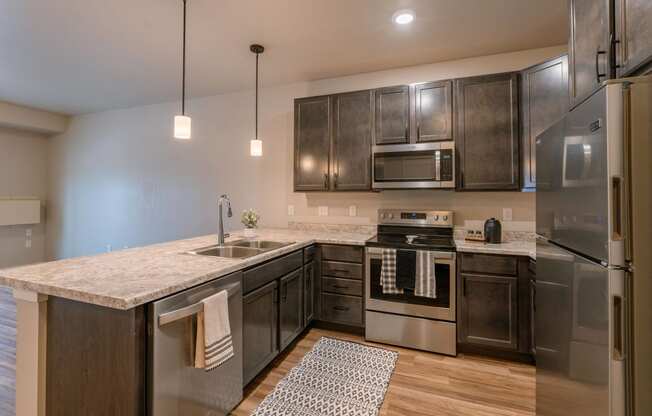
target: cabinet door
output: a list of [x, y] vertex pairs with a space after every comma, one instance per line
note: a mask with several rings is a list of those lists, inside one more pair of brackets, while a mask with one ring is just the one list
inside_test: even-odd
[[361, 91], [337, 95], [333, 99], [333, 125], [332, 130], [333, 134], [332, 153], [332, 189], [338, 191], [371, 190], [371, 152], [372, 130], [372, 91]]
[[569, 0], [570, 12], [569, 64], [570, 76], [570, 94], [571, 106], [575, 106], [585, 99], [599, 87], [600, 82], [610, 78], [609, 50], [610, 18], [608, 0]]
[[530, 68], [521, 73], [521, 110], [522, 130], [521, 135], [522, 155], [521, 164], [523, 172], [522, 185], [523, 189], [534, 189], [536, 185], [536, 137], [564, 115], [568, 108], [569, 99], [568, 90], [568, 57], [565, 55]]
[[280, 349], [283, 350], [300, 334], [303, 329], [303, 287], [302, 283], [303, 269], [299, 269], [281, 278], [280, 283], [280, 317], [279, 321], [280, 327]]
[[518, 280], [516, 277], [460, 274], [460, 307], [458, 327], [459, 342], [471, 345], [497, 347], [507, 350], [518, 351], [518, 300], [517, 284]]
[[314, 318], [315, 289], [315, 261], [311, 261], [304, 266], [304, 327], [310, 324]]
[[244, 385], [250, 381], [270, 362], [275, 358], [279, 351], [277, 333], [278, 335], [278, 281], [274, 281], [244, 296], [243, 301], [243, 333], [244, 355]]
[[456, 80], [457, 127], [455, 133], [455, 139], [459, 157], [458, 182], [458, 190], [519, 190], [518, 88], [518, 76], [515, 72], [460, 79]]
[[409, 102], [409, 86], [398, 86], [379, 89], [375, 91], [375, 144], [379, 145], [386, 144], [400, 144], [409, 142], [410, 127]]
[[415, 86], [415, 104], [416, 138], [417, 142], [425, 142], [447, 140], [452, 140], [452, 81], [441, 81], [422, 84]]
[[294, 153], [294, 191], [328, 191], [330, 182], [329, 171], [330, 134], [330, 97], [325, 97], [312, 97], [295, 100], [294, 111], [295, 123], [294, 130], [295, 134]]
[[652, 58], [652, 3], [648, 0], [615, 0], [616, 15], [615, 19], [617, 38], [619, 42], [616, 46], [616, 61], [619, 66], [617, 72], [619, 77], [625, 76], [637, 71], [636, 70], [643, 65], [648, 64]]

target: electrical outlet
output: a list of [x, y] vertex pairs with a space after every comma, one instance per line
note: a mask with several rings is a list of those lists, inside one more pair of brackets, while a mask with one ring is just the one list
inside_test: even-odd
[[349, 216], [353, 217], [357, 216], [357, 206], [353, 205], [352, 205], [350, 206], [349, 207]]
[[503, 221], [512, 221], [512, 209], [510, 208], [503, 208]]
[[288, 205], [288, 209], [287, 214], [289, 216], [294, 216], [295, 214], [295, 209], [294, 205]]
[[328, 206], [319, 206], [318, 209], [318, 215], [321, 216], [328, 216]]
[[29, 248], [28, 249], [32, 247], [32, 229], [28, 228], [25, 233], [25, 248]]

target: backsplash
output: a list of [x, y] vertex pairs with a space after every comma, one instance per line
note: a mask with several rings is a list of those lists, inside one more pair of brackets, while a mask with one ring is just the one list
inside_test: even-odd
[[319, 223], [295, 222], [288, 222], [288, 228], [293, 230], [308, 231], [317, 231], [342, 232], [368, 234], [376, 234], [376, 225], [367, 225], [345, 224]]

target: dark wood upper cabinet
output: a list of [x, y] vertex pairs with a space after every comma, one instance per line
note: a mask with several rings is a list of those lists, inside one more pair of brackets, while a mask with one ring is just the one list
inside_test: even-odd
[[456, 124], [455, 141], [458, 154], [457, 190], [519, 190], [519, 140], [518, 97], [518, 73], [505, 73], [459, 79], [455, 81]]
[[375, 90], [375, 144], [379, 145], [384, 144], [400, 144], [409, 142], [410, 132], [410, 99], [409, 86], [404, 86], [388, 87]]
[[563, 116], [567, 110], [569, 102], [568, 87], [568, 56], [562, 56], [524, 70], [521, 74], [521, 146], [522, 152], [521, 164], [523, 173], [522, 188], [526, 190], [533, 190], [536, 186], [536, 147], [535, 143], [536, 137]]
[[610, 51], [610, 24], [609, 1], [605, 0], [569, 0], [570, 14], [569, 62], [570, 84], [570, 94], [571, 106], [575, 106], [592, 94], [599, 86], [602, 81], [611, 78]]
[[303, 98], [295, 100], [294, 109], [295, 124], [294, 129], [295, 138], [294, 147], [294, 191], [327, 191], [330, 186], [329, 164], [330, 144], [330, 117], [331, 99], [327, 96]]
[[331, 178], [331, 189], [338, 191], [358, 191], [371, 189], [371, 151], [373, 116], [373, 100], [371, 91], [360, 91], [336, 95], [332, 99], [332, 118], [333, 122], [332, 131], [332, 155]]
[[415, 102], [414, 107], [416, 126], [416, 142], [426, 142], [446, 140], [452, 140], [453, 125], [452, 110], [453, 103], [452, 94], [453, 85], [452, 81], [441, 81], [415, 85], [414, 90]]
[[615, 0], [615, 18], [616, 36], [615, 38], [618, 42], [615, 47], [616, 62], [618, 66], [617, 71], [618, 76], [626, 76], [632, 74], [637, 74], [642, 67], [652, 67], [650, 64], [652, 60], [652, 3], [648, 0]]

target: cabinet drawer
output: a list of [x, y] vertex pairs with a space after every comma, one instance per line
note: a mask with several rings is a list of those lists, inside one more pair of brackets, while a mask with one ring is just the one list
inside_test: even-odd
[[329, 245], [322, 245], [322, 260], [329, 260], [349, 262], [359, 263], [363, 263], [363, 247], [353, 246]]
[[362, 296], [362, 280], [355, 280], [335, 278], [324, 277], [322, 280], [322, 291], [334, 293], [339, 294], [349, 295]]
[[315, 259], [316, 255], [317, 247], [313, 245], [314, 246], [307, 247], [303, 250], [304, 254], [304, 264], [305, 264], [309, 263]]
[[361, 326], [363, 321], [362, 306], [362, 299], [363, 298], [343, 295], [325, 294], [325, 293], [321, 295], [322, 306], [321, 307], [321, 318], [325, 321], [339, 323], [356, 326]]
[[517, 258], [512, 256], [492, 255], [469, 253], [461, 253], [461, 272], [467, 272], [474, 273], [506, 275], [515, 276], [518, 274], [518, 262]]
[[244, 293], [247, 293], [295, 270], [303, 266], [303, 252], [300, 250], [293, 253], [271, 261], [260, 266], [255, 267], [244, 272], [243, 281]]
[[327, 276], [362, 280], [362, 264], [355, 264], [339, 262], [329, 261], [322, 261], [322, 275]]

